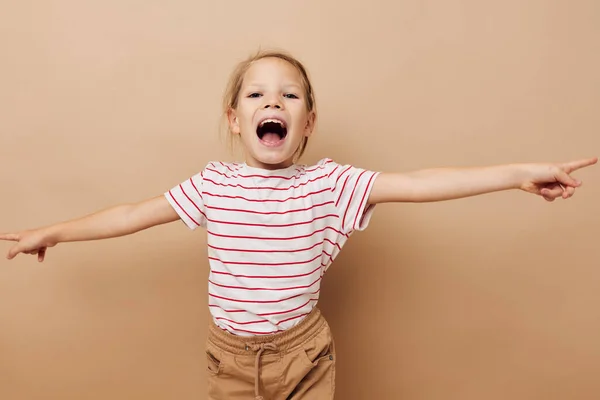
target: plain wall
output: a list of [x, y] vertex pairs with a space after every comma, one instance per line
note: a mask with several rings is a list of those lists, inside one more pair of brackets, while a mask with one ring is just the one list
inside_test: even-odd
[[[219, 132], [221, 95], [234, 64], [261, 47], [286, 49], [306, 63], [315, 84], [320, 120], [303, 161], [310, 164], [323, 157], [379, 171], [406, 171], [429, 167], [486, 165], [517, 162], [563, 161], [600, 154], [600, 2], [590, 1], [330, 1], [262, 2], [37, 0], [1, 3], [0, 30], [0, 232], [18, 231], [73, 218], [116, 204], [141, 200], [164, 192], [214, 160], [240, 160]], [[336, 399], [408, 399], [415, 400], [596, 399], [600, 397], [600, 212], [600, 170], [595, 166], [574, 174], [585, 183], [571, 200], [550, 202], [517, 190], [440, 203], [379, 205], [368, 229], [354, 235], [327, 274], [319, 304], [332, 326], [338, 352]], [[190, 232], [179, 222], [121, 238], [93, 242], [60, 244], [50, 249], [43, 265], [29, 255], [0, 261], [0, 400], [204, 399], [206, 366], [203, 348], [208, 320], [205, 231]], [[11, 244], [0, 242], [0, 252], [5, 255]]]

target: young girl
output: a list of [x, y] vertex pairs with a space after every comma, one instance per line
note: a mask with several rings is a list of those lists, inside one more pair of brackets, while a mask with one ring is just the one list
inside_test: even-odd
[[134, 204], [119, 205], [81, 218], [23, 232], [0, 235], [0, 239], [17, 242], [7, 253], [10, 260], [20, 253], [36, 255], [43, 262], [48, 247], [64, 242], [110, 238], [131, 234], [156, 225], [182, 220], [189, 229], [206, 228], [210, 269], [208, 306], [212, 315], [206, 347], [209, 399], [332, 399], [334, 394], [336, 357], [333, 338], [327, 323], [317, 307], [323, 275], [352, 233], [366, 228], [377, 204], [385, 202], [428, 202], [462, 198], [501, 190], [518, 189], [541, 196], [548, 201], [570, 198], [582, 183], [570, 176], [573, 171], [597, 163], [597, 157], [560, 164], [516, 164], [474, 168], [424, 170], [408, 173], [380, 173], [324, 159], [311, 166], [297, 164], [315, 127], [316, 111], [314, 92], [304, 66], [290, 55], [278, 52], [262, 52], [241, 63], [234, 72], [226, 92], [224, 109], [231, 134], [241, 141], [247, 157], [243, 163], [210, 162], [199, 172], [162, 195]]

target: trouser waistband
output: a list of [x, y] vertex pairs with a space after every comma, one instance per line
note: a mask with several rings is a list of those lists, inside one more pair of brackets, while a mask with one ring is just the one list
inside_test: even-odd
[[252, 348], [260, 348], [262, 344], [269, 343], [276, 345], [279, 351], [285, 351], [297, 346], [318, 333], [326, 325], [326, 321], [321, 312], [316, 306], [312, 311], [297, 325], [285, 331], [273, 334], [266, 335], [246, 336], [238, 336], [222, 329], [211, 321], [208, 339], [215, 345], [225, 351], [236, 354], [248, 354], [248, 350], [252, 350]]

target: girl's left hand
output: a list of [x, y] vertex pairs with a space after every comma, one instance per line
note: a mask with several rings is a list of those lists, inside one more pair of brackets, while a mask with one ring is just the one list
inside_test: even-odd
[[570, 176], [571, 173], [579, 169], [596, 164], [598, 158], [593, 158], [585, 159], [559, 164], [525, 164], [527, 178], [524, 183], [519, 188], [524, 191], [542, 196], [546, 201], [553, 201], [559, 197], [566, 199], [570, 198], [574, 194], [577, 187], [581, 186], [582, 182]]

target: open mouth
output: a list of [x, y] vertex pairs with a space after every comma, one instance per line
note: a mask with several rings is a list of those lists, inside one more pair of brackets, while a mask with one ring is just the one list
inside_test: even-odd
[[286, 137], [287, 133], [287, 128], [286, 123], [282, 121], [277, 119], [270, 118], [263, 121], [258, 125], [257, 130], [257, 135], [261, 141], [267, 144], [274, 145], [279, 143]]

